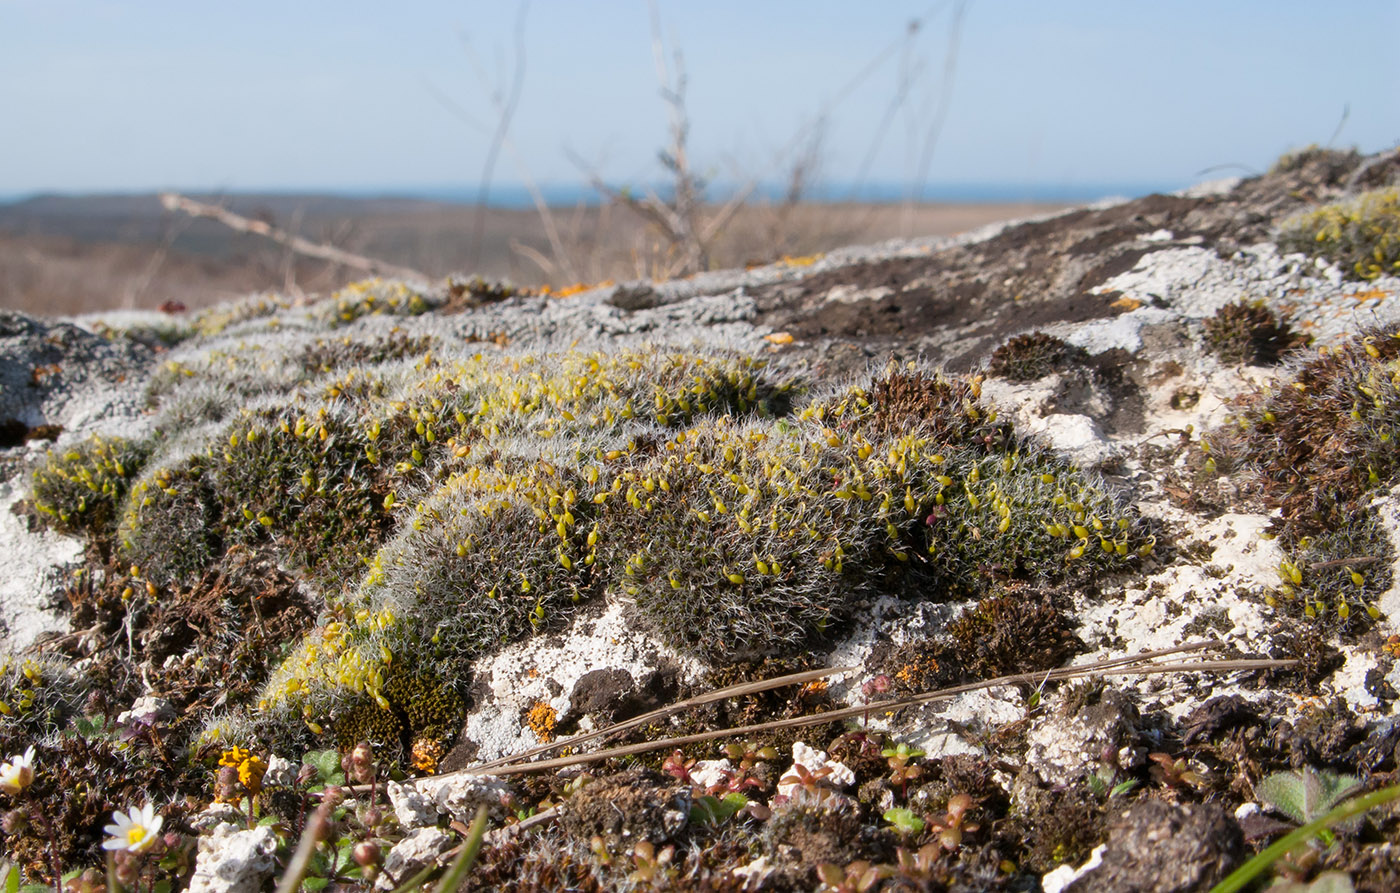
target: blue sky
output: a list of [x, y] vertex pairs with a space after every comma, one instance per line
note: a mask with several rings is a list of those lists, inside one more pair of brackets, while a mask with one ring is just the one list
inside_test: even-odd
[[[1400, 1], [1342, 2], [971, 0], [964, 9], [951, 85], [946, 78], [955, 1], [864, 3], [817, 0], [659, 0], [663, 34], [683, 51], [689, 82], [692, 162], [715, 179], [780, 179], [820, 119], [820, 176], [833, 181], [1000, 183], [1092, 191], [1099, 184], [1185, 185], [1213, 166], [1237, 164], [1259, 171], [1289, 147], [1328, 142], [1349, 107], [1337, 144], [1375, 151], [1400, 141]], [[0, 194], [55, 191], [474, 188], [483, 171], [494, 123], [489, 83], [509, 87], [520, 5], [509, 2], [377, 2], [0, 0]], [[495, 182], [580, 180], [571, 152], [614, 182], [641, 182], [661, 176], [655, 153], [666, 138], [666, 108], [659, 98], [645, 0], [535, 0], [524, 11], [525, 76], [510, 141], [495, 167]], [[942, 106], [945, 118], [930, 156], [925, 140]], [[901, 82], [908, 85], [905, 103], [892, 105]], [[906, 39], [913, 18], [923, 26]]]

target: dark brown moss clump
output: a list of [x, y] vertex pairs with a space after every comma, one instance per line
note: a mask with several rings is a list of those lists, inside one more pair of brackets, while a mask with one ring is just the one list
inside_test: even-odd
[[1204, 330], [1207, 347], [1223, 362], [1231, 364], [1248, 364], [1269, 365], [1277, 362], [1284, 351], [1301, 345], [1304, 339], [1262, 303], [1246, 303], [1241, 301], [1226, 305], [1204, 321]]
[[1282, 385], [1239, 415], [1235, 424], [1211, 434], [1210, 453], [1220, 452], [1220, 460], [1242, 460], [1255, 470], [1266, 494], [1281, 505], [1285, 525], [1302, 535], [1350, 525], [1352, 503], [1367, 492], [1393, 482], [1400, 471], [1400, 386], [1394, 378], [1400, 366], [1400, 336], [1374, 329], [1336, 347], [1301, 368], [1293, 381]]
[[1053, 668], [1060, 665], [1075, 651], [1076, 640], [1065, 619], [1049, 600], [1023, 592], [1009, 592], [982, 600], [950, 624], [949, 631], [956, 643], [956, 653], [968, 672], [976, 678], [988, 678]]
[[988, 367], [989, 374], [1014, 381], [1034, 381], [1061, 370], [1071, 363], [1088, 357], [1084, 350], [1073, 346], [1061, 339], [1039, 331], [1012, 337], [993, 352]]

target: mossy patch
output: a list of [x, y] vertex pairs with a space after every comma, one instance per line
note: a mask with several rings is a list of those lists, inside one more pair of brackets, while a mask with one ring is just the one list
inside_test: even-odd
[[1372, 597], [1390, 586], [1390, 544], [1367, 502], [1370, 497], [1400, 480], [1400, 455], [1395, 446], [1400, 433], [1400, 335], [1374, 329], [1330, 349], [1298, 369], [1296, 375], [1255, 398], [1231, 422], [1209, 434], [1202, 444], [1205, 472], [1233, 470], [1257, 480], [1264, 496], [1280, 507], [1282, 519], [1274, 526], [1289, 557], [1279, 566], [1282, 598], [1298, 598], [1309, 615], [1324, 613], [1345, 619], [1376, 615]]
[[[639, 623], [672, 646], [715, 662], [797, 652], [848, 620], [864, 600], [883, 591], [934, 597], [985, 593], [1006, 580], [1078, 580], [1133, 563], [1153, 548], [1148, 527], [1098, 479], [1024, 440], [979, 401], [980, 380], [899, 368], [774, 420], [772, 398], [743, 371], [697, 378], [711, 364], [698, 360], [635, 363], [646, 379], [611, 380], [627, 358], [568, 357], [523, 362], [520, 369], [592, 369], [594, 378], [573, 378], [574, 410], [556, 405], [545, 430], [531, 426], [559, 389], [557, 376], [532, 375], [508, 394], [465, 387], [449, 394], [459, 408], [432, 396], [392, 422], [370, 427], [372, 457], [382, 464], [410, 449], [397, 471], [460, 468], [398, 520], [400, 533], [375, 556], [359, 589], [332, 607], [337, 618], [305, 643], [268, 687], [264, 701], [273, 712], [300, 712], [318, 723], [358, 697], [378, 699], [405, 659], [445, 675], [461, 674], [471, 658], [565, 618], [574, 605], [607, 590], [630, 600]], [[687, 416], [693, 423], [669, 435], [652, 421], [625, 417], [639, 386], [651, 390], [650, 410], [670, 421]], [[749, 421], [697, 411], [715, 405], [758, 412]], [[601, 426], [637, 432], [628, 439], [588, 436]], [[443, 439], [458, 444], [439, 465], [430, 456]]]
[[1203, 329], [1207, 347], [1224, 363], [1270, 365], [1278, 362], [1282, 353], [1291, 348], [1302, 346], [1304, 339], [1296, 333], [1270, 309], [1260, 302], [1248, 303], [1240, 301], [1223, 306], [1212, 316], [1203, 321]]
[[1400, 190], [1391, 187], [1364, 192], [1353, 198], [1328, 204], [1290, 219], [1283, 224], [1278, 243], [1286, 250], [1297, 251], [1334, 262], [1348, 278], [1371, 280], [1383, 275], [1400, 273]]
[[1087, 352], [1045, 332], [1036, 331], [1011, 338], [994, 351], [988, 364], [988, 373], [994, 376], [1020, 382], [1034, 381], [1061, 370], [1073, 362], [1082, 362], [1088, 359]]
[[96, 538], [106, 538], [111, 534], [116, 522], [117, 509], [132, 481], [140, 471], [150, 449], [149, 444], [120, 437], [95, 436], [74, 447], [49, 451], [42, 465], [31, 474], [31, 482], [34, 508], [56, 529], [64, 533], [80, 533]]

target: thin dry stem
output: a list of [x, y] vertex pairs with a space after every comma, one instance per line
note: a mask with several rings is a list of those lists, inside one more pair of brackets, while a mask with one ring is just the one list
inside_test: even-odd
[[218, 206], [201, 202], [176, 193], [160, 194], [161, 203], [167, 210], [183, 212], [192, 216], [213, 219], [235, 230], [263, 236], [299, 254], [336, 263], [372, 274], [426, 282], [432, 278], [419, 271], [355, 254], [328, 244], [316, 243], [265, 222], [248, 218]]

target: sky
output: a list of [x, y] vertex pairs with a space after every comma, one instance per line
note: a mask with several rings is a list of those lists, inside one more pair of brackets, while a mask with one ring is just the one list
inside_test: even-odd
[[[500, 195], [520, 182], [577, 183], [594, 173], [615, 184], [646, 184], [665, 176], [656, 154], [668, 141], [668, 107], [661, 97], [652, 41], [654, 8], [673, 76], [675, 50], [684, 60], [691, 168], [717, 183], [781, 182], [800, 164], [820, 183], [890, 183], [910, 194], [935, 186], [998, 186], [1025, 193], [1178, 188], [1204, 179], [1263, 171], [1283, 151], [1314, 143], [1378, 151], [1400, 142], [1400, 1], [1186, 0], [965, 0], [846, 2], [823, 0], [542, 0], [536, 2], [245, 0], [236, 3], [79, 0], [0, 0], [0, 196], [38, 192], [233, 191], [476, 191], [488, 172]], [[516, 70], [523, 74], [507, 137], [492, 160], [493, 135], [501, 119], [491, 97], [510, 95]]]

